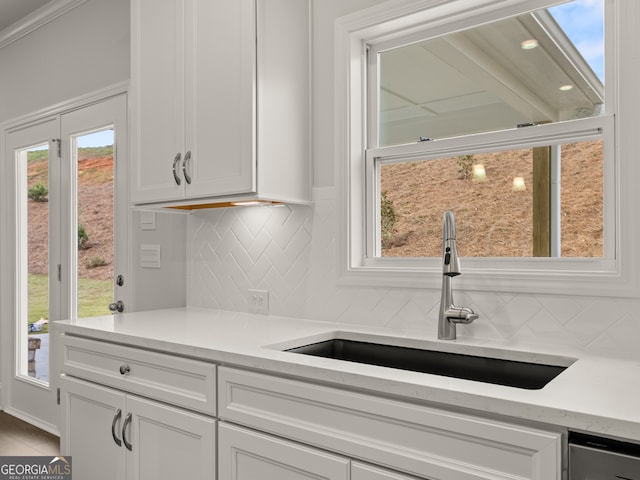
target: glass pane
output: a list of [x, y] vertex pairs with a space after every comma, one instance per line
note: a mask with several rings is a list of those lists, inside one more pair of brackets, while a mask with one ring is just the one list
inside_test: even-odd
[[561, 228], [562, 248], [561, 257], [577, 257], [602, 258], [604, 253], [603, 216], [603, 194], [604, 190], [603, 183], [603, 142], [584, 142], [563, 147], [561, 211]]
[[540, 147], [492, 153], [472, 154], [449, 158], [379, 165], [381, 192], [381, 256], [394, 257], [436, 257], [441, 255], [442, 242], [441, 233], [442, 218], [445, 210], [453, 210], [456, 216], [458, 247], [460, 255], [474, 257], [513, 257], [554, 256], [599, 258], [603, 256], [603, 141], [590, 141], [551, 147]]
[[20, 268], [23, 281], [22, 289], [26, 289], [26, 295], [21, 295], [19, 326], [28, 332], [25, 358], [24, 351], [19, 354], [19, 374], [29, 376], [45, 382], [49, 379], [48, 351], [49, 339], [48, 331], [49, 313], [49, 205], [48, 201], [49, 157], [48, 145], [39, 145], [18, 152], [19, 170], [21, 174], [21, 202], [23, 214], [18, 217], [22, 218], [19, 236], [21, 244], [19, 248], [20, 253]]
[[114, 198], [114, 130], [110, 128], [101, 131], [80, 135], [75, 138], [77, 166], [77, 230], [78, 234], [77, 253], [77, 317], [85, 317], [110, 314], [108, 306], [113, 300], [114, 218], [113, 214]]
[[417, 142], [421, 137], [435, 139], [515, 128], [519, 125], [555, 122], [604, 114], [603, 0], [576, 0], [550, 9], [544, 9], [381, 52], [378, 59], [379, 77], [379, 133], [378, 146], [384, 146]]

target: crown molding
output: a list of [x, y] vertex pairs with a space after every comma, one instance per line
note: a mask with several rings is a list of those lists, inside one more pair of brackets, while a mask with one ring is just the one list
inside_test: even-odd
[[34, 31], [67, 12], [87, 1], [85, 0], [51, 0], [51, 1], [0, 32], [0, 49], [5, 47], [22, 37]]

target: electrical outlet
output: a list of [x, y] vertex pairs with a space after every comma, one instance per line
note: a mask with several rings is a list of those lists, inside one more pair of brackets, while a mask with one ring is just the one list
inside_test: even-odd
[[248, 305], [249, 303], [248, 311], [249, 313], [268, 314], [269, 312], [269, 292], [266, 290], [258, 290], [248, 289]]

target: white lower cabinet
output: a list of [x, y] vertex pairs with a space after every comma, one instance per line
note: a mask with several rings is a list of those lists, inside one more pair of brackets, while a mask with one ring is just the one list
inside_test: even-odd
[[63, 454], [73, 456], [73, 478], [80, 480], [173, 480], [177, 478], [187, 478], [191, 480], [211, 480], [215, 478], [215, 420], [192, 412], [128, 394], [107, 387], [64, 376], [61, 379], [61, 402], [64, 414], [61, 436], [61, 449]]
[[[73, 460], [73, 477], [79, 479], [106, 480], [124, 479], [126, 470], [125, 455], [122, 446], [122, 414], [126, 408], [126, 397], [121, 392], [62, 376], [60, 380], [62, 413], [61, 429], [61, 454], [67, 456], [71, 455]], [[119, 439], [120, 445], [114, 440], [114, 436]]]
[[359, 462], [304, 445], [230, 424], [220, 423], [218, 431], [219, 480], [254, 480], [258, 479], [293, 480], [416, 480], [416, 477], [411, 477], [395, 472]]
[[350, 480], [417, 480], [416, 477], [410, 477], [402, 474], [377, 467], [353, 461], [352, 463]]
[[74, 480], [83, 480], [272, 480], [563, 480], [566, 468], [563, 459], [563, 430], [545, 426], [531, 426], [450, 409], [295, 379], [227, 366], [217, 366], [210, 362], [106, 342], [62, 335], [61, 416], [61, 454], [72, 456]]
[[201, 415], [81, 380], [63, 376], [61, 380], [61, 402], [64, 412], [61, 449], [63, 454], [73, 456], [73, 478], [80, 480], [173, 480], [179, 478], [194, 480], [211, 480], [215, 478], [215, 420]]
[[187, 478], [191, 480], [214, 480], [216, 476], [216, 419], [95, 383], [63, 375], [60, 380], [62, 413], [61, 430], [61, 450], [63, 455], [71, 456], [73, 461], [73, 478], [80, 480], [173, 480], [177, 478]]
[[216, 464], [216, 446], [215, 441], [216, 420], [176, 408], [142, 398], [127, 397], [127, 416], [132, 415], [130, 444], [131, 450], [127, 445], [127, 479], [152, 480], [171, 480], [178, 479], [201, 480], [215, 480]]
[[[406, 480], [414, 478], [448, 480], [561, 480], [563, 476], [562, 447], [563, 431], [529, 426], [393, 399], [276, 376], [221, 366], [218, 370], [218, 416], [220, 420], [244, 426], [301, 444], [310, 445], [362, 463], [354, 463], [352, 480]], [[220, 480], [234, 480], [252, 477], [222, 475]], [[289, 457], [297, 457], [296, 449], [291, 447]], [[317, 478], [334, 478], [318, 473]], [[293, 475], [292, 479], [308, 477]], [[290, 478], [264, 476], [260, 478]]]
[[232, 425], [220, 423], [218, 431], [219, 461], [219, 480], [255, 480], [259, 479], [290, 480], [348, 480], [350, 464], [348, 459], [292, 442]]

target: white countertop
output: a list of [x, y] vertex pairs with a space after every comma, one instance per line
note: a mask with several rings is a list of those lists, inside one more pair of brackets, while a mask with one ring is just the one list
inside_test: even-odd
[[[71, 334], [213, 361], [218, 363], [265, 370], [276, 374], [297, 376], [315, 382], [324, 382], [420, 400], [534, 421], [602, 435], [640, 441], [640, 358], [620, 358], [589, 355], [584, 352], [537, 345], [517, 346], [465, 338], [454, 341], [437, 341], [434, 332], [411, 332], [375, 327], [360, 326], [196, 308], [179, 308], [90, 318], [53, 323], [53, 332]], [[279, 350], [305, 344], [296, 340], [308, 337], [315, 341], [331, 338], [335, 332], [350, 332], [369, 335], [383, 343], [388, 343], [386, 337], [402, 338], [400, 343], [405, 345], [474, 354], [500, 355], [519, 360], [535, 362], [541, 356], [552, 356], [552, 360], [573, 364], [541, 390], [530, 390], [297, 354]]]

